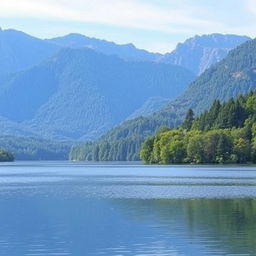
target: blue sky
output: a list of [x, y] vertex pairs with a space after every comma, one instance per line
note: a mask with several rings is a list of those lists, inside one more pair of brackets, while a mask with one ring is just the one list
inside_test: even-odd
[[0, 26], [4, 29], [13, 28], [20, 30], [41, 38], [47, 38], [54, 37], [74, 32], [84, 34], [88, 36], [114, 41], [118, 43], [134, 43], [137, 47], [157, 52], [167, 52], [172, 50], [178, 42], [181, 42], [190, 37], [196, 35], [215, 33], [235, 34], [246, 35], [253, 37], [255, 36], [256, 18], [256, 0], [0, 0]]

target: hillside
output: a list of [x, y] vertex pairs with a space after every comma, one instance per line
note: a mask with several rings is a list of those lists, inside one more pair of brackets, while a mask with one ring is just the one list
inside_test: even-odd
[[197, 36], [188, 39], [183, 43], [179, 43], [174, 51], [165, 55], [159, 60], [165, 63], [168, 63], [185, 67], [191, 71], [195, 74], [199, 75], [203, 73], [207, 69], [227, 56], [228, 52], [246, 41], [250, 40], [250, 38], [245, 36], [230, 35], [214, 34], [209, 35]]
[[169, 99], [168, 98], [158, 97], [151, 97], [139, 108], [126, 119], [128, 120], [133, 119], [138, 117], [143, 116], [143, 117], [148, 116], [151, 114], [152, 114], [163, 107], [169, 103]]
[[[42, 139], [35, 137], [8, 136], [0, 136], [0, 149], [3, 148], [9, 151], [15, 156], [15, 160], [68, 160], [70, 150], [73, 142], [59, 142], [48, 140]], [[0, 152], [1, 154], [1, 149]], [[1, 157], [0, 160], [1, 162]]]
[[[111, 130], [98, 141], [94, 143], [94, 146], [90, 145], [91, 148], [100, 147], [104, 143], [108, 142], [108, 152], [116, 152], [107, 156], [107, 160], [116, 160], [115, 156], [118, 156], [118, 160], [124, 160], [139, 159], [137, 148], [138, 149], [142, 140], [146, 137], [155, 133], [159, 127], [164, 126], [177, 127], [182, 121], [186, 112], [189, 108], [193, 109], [197, 115], [211, 106], [215, 99], [218, 99], [222, 102], [227, 100], [240, 94], [245, 94], [252, 90], [256, 90], [256, 74], [255, 70], [256, 64], [256, 40], [250, 40], [230, 52], [227, 57], [206, 71], [192, 83], [186, 91], [175, 100], [170, 102], [166, 107], [148, 117], [146, 117], [128, 121]], [[85, 145], [73, 150], [74, 154], [70, 156], [74, 159], [87, 159], [88, 147]], [[116, 145], [121, 145], [128, 142], [127, 152], [120, 151]], [[138, 121], [140, 129], [136, 128]], [[103, 150], [102, 155], [106, 158]], [[94, 151], [89, 150], [90, 153]]]
[[[85, 48], [83, 49], [63, 49], [57, 55], [30, 69], [15, 74], [11, 76], [0, 78], [0, 115], [25, 127], [29, 131], [44, 137], [54, 139], [94, 139], [110, 128], [124, 120], [143, 104], [149, 98], [155, 96], [173, 98], [180, 94], [194, 77], [192, 73], [180, 67], [170, 65], [147, 62], [131, 62], [125, 61], [115, 56], [108, 56]], [[2, 134], [6, 134], [6, 130], [1, 130]]]
[[38, 64], [45, 59], [57, 53], [59, 48], [58, 46], [37, 38], [31, 36], [22, 32], [10, 29], [10, 30], [0, 30], [0, 74], [9, 73], [18, 71], [26, 69]]

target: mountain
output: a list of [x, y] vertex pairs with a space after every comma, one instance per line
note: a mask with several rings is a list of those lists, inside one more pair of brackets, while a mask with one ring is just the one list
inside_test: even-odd
[[158, 53], [151, 53], [145, 50], [137, 49], [133, 44], [129, 44], [119, 45], [113, 42], [109, 42], [109, 41], [92, 38], [79, 34], [72, 33], [64, 36], [46, 40], [48, 42], [53, 43], [63, 48], [87, 48], [95, 50], [95, 51], [103, 53], [107, 55], [114, 55], [119, 57], [125, 60], [131, 61], [156, 61], [162, 57], [162, 55]]
[[[192, 73], [181, 67], [150, 62], [133, 62], [125, 61], [115, 56], [108, 56], [89, 49], [70, 49], [61, 49], [57, 55], [25, 71], [21, 71], [13, 75], [4, 76], [0, 77], [0, 115], [12, 122], [17, 123], [31, 133], [53, 139], [94, 139], [110, 128], [124, 120], [143, 104], [149, 98], [155, 96], [173, 98], [180, 94], [195, 77]], [[2, 134], [6, 134], [6, 130], [1, 130]]]
[[[228, 56], [220, 62], [214, 65], [191, 83], [188, 89], [180, 96], [175, 100], [171, 101], [167, 106], [147, 117], [142, 117], [127, 121], [111, 130], [107, 133], [99, 140], [92, 144], [88, 144], [74, 148], [71, 155], [71, 159], [103, 160], [139, 160], [138, 153], [141, 143], [145, 137], [152, 135], [162, 126], [177, 127], [182, 121], [186, 112], [189, 108], [193, 109], [197, 115], [210, 107], [214, 100], [218, 99], [222, 102], [226, 101], [240, 94], [245, 94], [256, 89], [256, 39], [248, 41], [229, 52]], [[96, 150], [101, 150], [100, 156], [95, 154]], [[127, 151], [121, 151], [124, 144]], [[105, 148], [108, 149], [106, 154]]]
[[157, 53], [152, 53], [145, 50], [138, 49], [132, 44], [119, 45], [109, 41], [92, 38], [79, 34], [70, 34], [60, 37], [43, 40], [13, 29], [3, 30], [0, 29], [0, 74], [10, 73], [26, 69], [38, 64], [57, 53], [62, 48], [89, 48], [107, 55], [114, 55], [129, 61], [143, 61], [158, 62], [181, 66], [187, 68], [195, 74], [200, 74], [206, 69], [226, 56], [229, 51], [238, 45], [250, 39], [249, 37], [244, 36], [215, 34], [199, 36], [196, 36], [187, 40], [183, 43], [178, 44], [175, 50], [164, 55]]
[[154, 113], [155, 112], [160, 109], [165, 105], [167, 105], [168, 102], [169, 104], [169, 100], [168, 98], [158, 97], [152, 97], [148, 99], [147, 100], [140, 108], [139, 108], [126, 119], [128, 120], [133, 119], [142, 116], [147, 116]]
[[108, 55], [115, 55], [125, 60], [140, 61], [149, 61], [165, 63], [184, 67], [197, 75], [201, 74], [201, 73], [212, 65], [223, 59], [228, 53], [232, 49], [250, 39], [251, 38], [245, 36], [231, 35], [214, 34], [198, 36], [188, 39], [183, 43], [179, 43], [174, 51], [163, 55], [156, 53], [151, 53], [144, 50], [138, 49], [132, 44], [119, 45], [109, 41], [92, 38], [79, 34], [72, 33], [64, 36], [51, 39], [48, 39], [47, 42], [53, 43], [63, 48], [89, 48]]
[[48, 42], [31, 36], [22, 32], [10, 29], [8, 30], [0, 30], [0, 74], [10, 73], [26, 69], [38, 64], [43, 60], [55, 54], [59, 50], [58, 46]]
[[164, 55], [160, 60], [162, 62], [182, 66], [190, 70], [195, 74], [199, 75], [203, 73], [207, 69], [224, 58], [228, 53], [228, 52], [246, 41], [250, 40], [250, 38], [246, 36], [231, 35], [215, 34], [209, 34], [211, 35], [196, 36], [192, 38], [188, 39], [183, 43], [179, 43], [174, 51], [170, 53]]

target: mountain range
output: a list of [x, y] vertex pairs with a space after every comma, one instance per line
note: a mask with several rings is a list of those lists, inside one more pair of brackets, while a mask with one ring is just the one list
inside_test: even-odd
[[[226, 58], [221, 61], [207, 70], [190, 84], [187, 90], [175, 100], [171, 101], [160, 110], [146, 117], [140, 117], [127, 121], [111, 130], [103, 136], [98, 141], [74, 148], [71, 155], [71, 159], [88, 160], [138, 160], [138, 151], [142, 142], [147, 137], [154, 134], [161, 126], [176, 127], [180, 124], [189, 108], [193, 109], [197, 115], [210, 107], [214, 100], [218, 99], [222, 102], [226, 101], [241, 94], [245, 94], [256, 89], [256, 39], [246, 42], [229, 52]], [[93, 152], [100, 152], [100, 158], [98, 153], [96, 155]]]
[[162, 56], [162, 54], [148, 52], [148, 51], [136, 48], [133, 44], [127, 44], [121, 45], [111, 42], [104, 40], [93, 38], [88, 37], [84, 35], [72, 33], [62, 37], [59, 37], [46, 40], [46, 41], [57, 45], [62, 48], [71, 48], [75, 49], [82, 48], [88, 48], [107, 55], [115, 55], [125, 60], [130, 61], [146, 61], [157, 62]]
[[22, 32], [14, 30], [0, 30], [0, 118], [1, 126], [0, 130], [2, 135], [41, 137], [45, 139], [64, 140], [94, 140], [111, 128], [127, 120], [134, 118], [141, 120], [141, 116], [149, 116], [170, 101], [180, 95], [195, 78], [200, 73], [223, 58], [233, 48], [250, 39], [243, 36], [212, 34], [214, 35], [197, 36], [178, 45], [173, 52], [166, 54], [151, 53], [137, 48], [131, 44], [122, 45], [77, 34], [70, 34], [66, 36], [44, 40], [36, 38]]
[[88, 48], [107, 55], [115, 55], [127, 61], [144, 61], [159, 62], [168, 64], [177, 65], [184, 67], [197, 75], [201, 73], [212, 65], [224, 58], [230, 50], [250, 39], [249, 37], [245, 36], [231, 35], [213, 34], [193, 37], [188, 39], [184, 42], [177, 45], [176, 49], [169, 53], [163, 54], [149, 52], [145, 50], [136, 48], [133, 44], [126, 44], [122, 45], [108, 41], [89, 37], [79, 34], [72, 33], [61, 37], [43, 40], [29, 35], [23, 32], [12, 29], [4, 30], [0, 29], [0, 74], [7, 73], [11, 73], [29, 68], [56, 54], [61, 48]]
[[105, 55], [86, 48], [80, 49], [70, 49], [63, 49], [55, 56], [34, 67], [11, 76], [3, 77], [0, 89], [0, 114], [11, 121], [19, 123], [25, 126], [30, 130], [46, 138], [57, 139], [94, 139], [110, 128], [124, 120], [137, 109], [149, 98], [155, 96], [173, 98], [179, 95], [194, 78], [193, 74], [181, 67], [151, 62], [131, 62], [125, 61], [115, 56]]

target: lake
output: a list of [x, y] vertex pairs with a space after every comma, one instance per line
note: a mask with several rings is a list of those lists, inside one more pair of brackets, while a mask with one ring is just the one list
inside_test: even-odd
[[71, 255], [77, 256], [98, 255], [137, 255], [141, 256], [152, 255], [167, 256], [190, 255], [201, 256], [222, 255], [256, 255], [256, 166], [145, 166], [138, 164], [91, 164], [60, 162], [16, 162], [0, 164], [0, 256], [26, 256]]

